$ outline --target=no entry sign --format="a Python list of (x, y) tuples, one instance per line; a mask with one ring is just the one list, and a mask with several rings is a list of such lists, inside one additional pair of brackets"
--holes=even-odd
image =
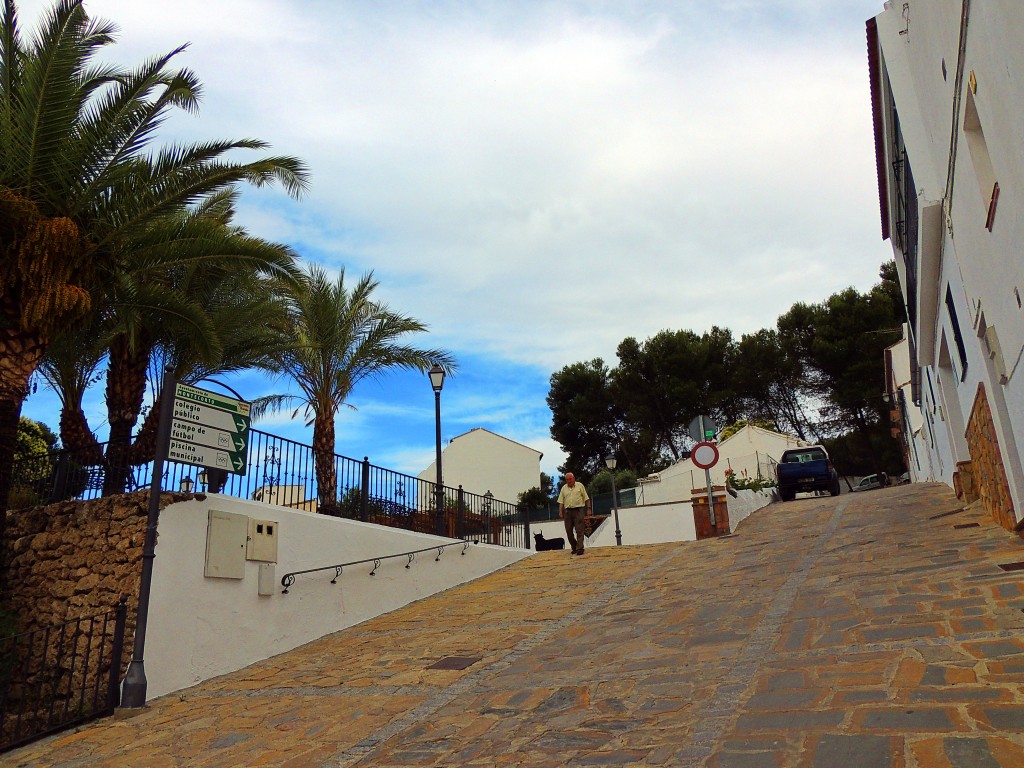
[(719, 459), (719, 453), (717, 448), (713, 443), (707, 442), (699, 442), (694, 447), (691, 453), (691, 458), (694, 464), (699, 468), (707, 470), (715, 466)]

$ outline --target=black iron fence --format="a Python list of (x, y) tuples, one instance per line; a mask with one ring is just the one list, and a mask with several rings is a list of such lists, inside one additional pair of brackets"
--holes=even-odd
[[(512, 503), (446, 486), (442, 488), (443, 510), (438, 510), (436, 486), (433, 482), (371, 464), (365, 456), (362, 461), (334, 454), (333, 458), (334, 489), (321, 494), (312, 447), (254, 429), (250, 431), (246, 463), (241, 473), (231, 473), (219, 468), (203, 468), (166, 460), (160, 486), (164, 491), (211, 492), (298, 509), (504, 546), (527, 546), (528, 538), (526, 513)], [(72, 499), (86, 500), (102, 496), (108, 475), (117, 474), (126, 478), (123, 492), (149, 487), (152, 475), (152, 462), (117, 471), (105, 464), (81, 464), (67, 450), (51, 454), (43, 454), (16, 462), (12, 469), (12, 490), (8, 506), (12, 509)]]
[[(606, 516), (612, 514), (613, 508), (612, 491), (591, 494), (593, 515), (598, 516)], [(531, 522), (545, 522), (559, 519), (558, 510), (558, 505), (556, 501), (548, 501), (545, 506), (529, 510), (528, 517)], [(631, 488), (616, 491), (619, 509), (636, 506), (637, 502), (636, 489)]]
[(72, 620), (56, 626), (33, 630), (0, 639), (0, 753), (60, 730), (112, 713), (119, 702), (119, 682), (127, 612), (126, 601), (123, 597), (117, 607), (100, 615)]

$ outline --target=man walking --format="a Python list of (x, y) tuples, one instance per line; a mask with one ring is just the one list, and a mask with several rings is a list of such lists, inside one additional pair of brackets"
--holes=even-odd
[(576, 482), (574, 474), (570, 472), (565, 475), (566, 483), (562, 486), (558, 497), (559, 517), (563, 519), (567, 536), (574, 555), (584, 555), (584, 512), (588, 518), (592, 515), (591, 500), (583, 484)]

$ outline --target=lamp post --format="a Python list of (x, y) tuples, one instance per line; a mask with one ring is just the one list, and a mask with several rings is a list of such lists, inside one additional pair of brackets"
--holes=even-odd
[(444, 496), (442, 474), (441, 420), (440, 397), (445, 377), (445, 371), (440, 365), (435, 364), (428, 373), (435, 398), (436, 453), (436, 473), (435, 494), (436, 516), (436, 535), (444, 535)]
[(615, 470), (617, 462), (614, 455), (610, 455), (606, 458), (605, 462), (610, 471), (612, 482), (612, 495), (613, 509), (616, 529), (615, 534), (617, 546), (621, 546), (622, 542), (617, 505), (617, 498), (615, 478)]
[(144, 655), (150, 598), (160, 507), (161, 480), (171, 434), (171, 421), (173, 417), (176, 382), (172, 370), (168, 367), (164, 372), (162, 390), (163, 394), (157, 432), (157, 445), (152, 467), (146, 532), (143, 546), (142, 563), (132, 659), (127, 670), (122, 686), (121, 706), (125, 708), (140, 708), (145, 706), (148, 683), (144, 663)]

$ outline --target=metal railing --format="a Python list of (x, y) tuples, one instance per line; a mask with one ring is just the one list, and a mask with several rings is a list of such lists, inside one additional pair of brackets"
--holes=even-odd
[(28, 631), (0, 639), (0, 753), (47, 735), (112, 713), (119, 702), (119, 682), (127, 612), (126, 597), (114, 609), (94, 616), (71, 620), (59, 625)]
[(343, 575), (344, 568), (363, 564), (373, 563), (373, 567), (368, 575), (373, 576), (384, 560), (407, 557), (406, 569), (410, 569), (418, 554), (425, 552), (436, 552), (435, 562), (440, 561), (444, 549), (457, 544), (462, 546), (461, 555), (465, 555), (471, 543), (467, 541), (460, 541), (399, 553), (381, 556), (355, 561), (290, 572), (283, 575), (280, 581), (282, 588), (282, 594), (287, 594), (296, 581), (296, 576), (332, 570), (336, 571), (329, 584), (336, 584), (338, 579)]
[[(241, 474), (165, 460), (161, 488), (166, 491), (215, 492), (250, 500), (408, 529), (506, 546), (525, 546), (529, 540), (525, 515), (512, 503), (450, 487), (443, 487), (444, 511), (438, 514), (434, 482), (371, 464), (366, 456), (362, 461), (335, 454), (332, 468), (336, 486), (327, 493), (320, 493), (312, 447), (254, 429), (249, 432), (248, 455)], [(102, 497), (107, 474), (116, 471), (105, 464), (78, 464), (68, 450), (45, 454), (14, 462), (10, 509), (72, 499), (84, 500)], [(120, 472), (126, 479), (123, 491), (149, 488), (152, 476), (152, 462)]]

